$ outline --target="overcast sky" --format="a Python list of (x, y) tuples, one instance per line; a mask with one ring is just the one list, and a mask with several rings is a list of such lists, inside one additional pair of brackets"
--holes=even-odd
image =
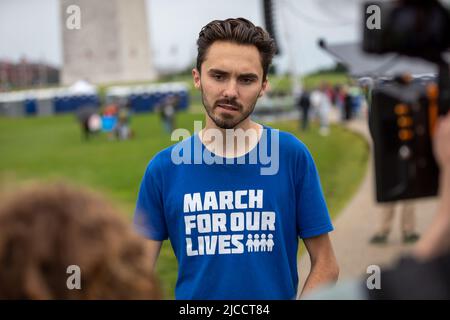
[[(359, 39), (361, 0), (274, 0), (276, 16), (276, 31), (283, 54), (277, 59), (277, 63), (282, 70), (297, 73), (307, 73), (316, 69), (333, 65), (333, 60), (316, 46), (318, 38), (325, 38), (329, 43), (350, 42)], [(196, 53), (195, 41), (202, 26), (214, 19), (243, 16), (258, 25), (263, 25), (262, 0), (147, 0), (147, 10), (149, 37), (155, 65), (158, 69), (173, 68), (185, 68), (194, 60)], [(24, 55), (29, 60), (39, 60), (58, 65), (62, 64), (60, 13), (58, 0), (0, 0), (0, 58), (16, 61)]]

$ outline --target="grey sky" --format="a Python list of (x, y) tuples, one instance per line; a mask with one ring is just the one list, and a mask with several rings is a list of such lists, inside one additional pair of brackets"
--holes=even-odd
[[(333, 60), (316, 46), (318, 38), (323, 37), (331, 43), (356, 40), (359, 35), (360, 0), (274, 0), (276, 11), (277, 33), (283, 54), (275, 61), (282, 70), (297, 73), (304, 73), (333, 64)], [(196, 54), (195, 41), (202, 26), (214, 19), (243, 16), (259, 25), (263, 24), (261, 0), (229, 0), (225, 1), (213, 0), (147, 0), (149, 36), (156, 67), (160, 69), (174, 68), (178, 69), (187, 67), (194, 59)], [(21, 56), (25, 56), (30, 60), (42, 60), (59, 66), (62, 61), (60, 34), (60, 16), (58, 0), (0, 0), (0, 59), (18, 60)]]

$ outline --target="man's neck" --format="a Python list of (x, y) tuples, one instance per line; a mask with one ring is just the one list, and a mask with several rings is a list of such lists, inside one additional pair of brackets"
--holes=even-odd
[(231, 129), (225, 129), (218, 127), (206, 114), (206, 126), (199, 133), (199, 138), (208, 150), (221, 157), (232, 158), (240, 157), (248, 153), (257, 145), (262, 134), (263, 127), (259, 124), (253, 121), (249, 117), (240, 123), (235, 127)]

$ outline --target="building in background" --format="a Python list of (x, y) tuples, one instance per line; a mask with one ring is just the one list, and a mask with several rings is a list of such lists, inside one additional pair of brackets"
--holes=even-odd
[(24, 58), (22, 58), (19, 62), (15, 63), (10, 61), (0, 60), (0, 92), (15, 89), (50, 86), (59, 84), (59, 79), (60, 73), (59, 69), (43, 62), (31, 62)]
[[(145, 0), (129, 0), (125, 1), (117, 0), (60, 0), (63, 57), (62, 76), (62, 85), (69, 85), (81, 79), (97, 84), (102, 83), (133, 81), (152, 80), (156, 78), (156, 73), (152, 62), (146, 16)], [(66, 27), (66, 22), (70, 15), (66, 9), (73, 4), (80, 8), (81, 29), (70, 29)]]

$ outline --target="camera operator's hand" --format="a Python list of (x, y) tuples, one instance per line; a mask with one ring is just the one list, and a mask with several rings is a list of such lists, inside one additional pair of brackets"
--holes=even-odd
[(440, 189), (438, 207), (438, 211), (435, 218), (427, 231), (422, 237), (415, 247), (415, 253), (419, 258), (428, 259), (434, 257), (450, 250), (450, 111), (446, 116), (441, 118), (438, 122), (433, 142), (434, 152), (436, 160), (440, 168)]
[(443, 173), (450, 170), (450, 111), (446, 116), (439, 119), (436, 129), (435, 136), (433, 140), (435, 157), (441, 170)]

